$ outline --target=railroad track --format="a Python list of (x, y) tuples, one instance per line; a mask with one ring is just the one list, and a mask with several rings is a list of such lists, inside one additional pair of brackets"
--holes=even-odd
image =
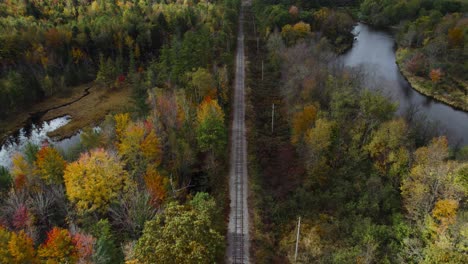
[(249, 263), (249, 231), (247, 198), (248, 194), (247, 161), (247, 151), (245, 123), (245, 62), (243, 20), (244, 14), (243, 7), (246, 3), (244, 1), (239, 17), (239, 25), (237, 43), (235, 81), (234, 90), (234, 102), (231, 138), (230, 169), (229, 183), (230, 201), (231, 199), (228, 232), (228, 246), (226, 254), (228, 263)]

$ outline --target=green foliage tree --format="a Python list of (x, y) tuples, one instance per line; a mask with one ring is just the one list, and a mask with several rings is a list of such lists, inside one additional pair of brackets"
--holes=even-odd
[(197, 125), (196, 132), (199, 149), (203, 152), (209, 151), (216, 154), (223, 153), (227, 143), (227, 138), (226, 129), (224, 123), (224, 113), (218, 104), (216, 100), (213, 100), (207, 97), (200, 105), (197, 110)]
[(95, 249), (93, 253), (92, 259), (94, 263), (100, 263), (107, 264), (118, 263), (122, 262), (123, 258), (122, 252), (118, 245), (112, 232), (110, 222), (106, 219), (100, 219), (92, 228), (91, 233), (97, 240), (95, 245)]
[(198, 193), (188, 205), (179, 205), (176, 203), (169, 203), (165, 209), (163, 214), (159, 215), (153, 220), (147, 222), (144, 229), (143, 234), (136, 246), (135, 252), (137, 260), (142, 263), (213, 263), (221, 259), (223, 254), (224, 237), (213, 227), (217, 210), (215, 201), (206, 194)]

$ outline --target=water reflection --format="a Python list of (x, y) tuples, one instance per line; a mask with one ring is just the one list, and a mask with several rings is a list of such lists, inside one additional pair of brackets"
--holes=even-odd
[(71, 121), (70, 116), (64, 116), (49, 121), (43, 122), (40, 124), (31, 124), (31, 126), (27, 128), (23, 128), (14, 135), (10, 136), (3, 145), (0, 150), (0, 165), (8, 168), (11, 167), (11, 159), (16, 152), (21, 152), (27, 144), (29, 142), (40, 146), (43, 142), (47, 141), (53, 144), (58, 146), (60, 148), (65, 149), (75, 143), (79, 141), (79, 136), (78, 134), (68, 139), (63, 140), (59, 142), (47, 136), (47, 132), (48, 133), (57, 129), (65, 125)]

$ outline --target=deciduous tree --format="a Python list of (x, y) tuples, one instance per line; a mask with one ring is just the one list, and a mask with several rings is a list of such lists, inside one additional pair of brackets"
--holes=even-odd
[(200, 105), (197, 110), (197, 129), (196, 127), (197, 140), (199, 148), (202, 152), (210, 151), (216, 154), (223, 152), (225, 147), (227, 143), (227, 139), (226, 130), (224, 122), (224, 113), (220, 106), (218, 105), (217, 101), (210, 98), (206, 98)]
[(58, 151), (54, 148), (50, 146), (44, 146), (38, 151), (36, 160), (35, 165), (36, 163), (36, 172), (46, 183), (51, 184), (61, 184), (63, 181), (63, 175), (66, 164), (65, 160), (62, 157)]
[[(189, 205), (179, 205), (176, 203), (169, 203), (162, 214), (158, 215), (155, 219), (147, 222), (142, 236), (138, 242), (135, 251), (137, 260), (142, 263), (213, 263), (219, 260), (223, 253), (223, 248), (224, 240), (222, 236), (218, 231), (213, 229), (213, 220), (212, 216), (216, 208), (216, 204), (212, 198), (205, 197), (195, 204)], [(197, 194), (195, 198), (202, 194)]]
[(71, 235), (68, 230), (55, 227), (47, 233), (47, 238), (45, 242), (39, 247), (38, 252), (38, 256), (43, 262), (48, 263), (76, 263), (78, 259), (78, 251), (72, 236)]
[(116, 156), (102, 149), (97, 149), (87, 153), (82, 154), (79, 160), (68, 165), (65, 171), (64, 178), (67, 195), (70, 201), (74, 203), (79, 214), (97, 212), (104, 213), (108, 208), (109, 204), (113, 201), (129, 188), (132, 184), (127, 172), (123, 169), (123, 165)]

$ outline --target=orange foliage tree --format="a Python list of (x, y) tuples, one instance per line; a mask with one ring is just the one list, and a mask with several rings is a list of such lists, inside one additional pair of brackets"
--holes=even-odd
[(436, 69), (433, 69), (431, 70), (429, 75), (433, 83), (435, 84), (439, 83), (442, 77), (442, 72), (440, 68)]
[(68, 230), (55, 227), (48, 232), (46, 240), (44, 244), (40, 245), (38, 252), (38, 257), (46, 263), (76, 263), (78, 259), (78, 251), (74, 243), (73, 239)]
[(163, 202), (166, 196), (166, 188), (168, 184), (168, 179), (160, 174), (156, 169), (156, 168), (152, 166), (150, 167), (149, 167), (144, 177), (145, 184), (148, 191), (151, 197), (151, 204), (155, 206), (159, 205), (162, 201)]

